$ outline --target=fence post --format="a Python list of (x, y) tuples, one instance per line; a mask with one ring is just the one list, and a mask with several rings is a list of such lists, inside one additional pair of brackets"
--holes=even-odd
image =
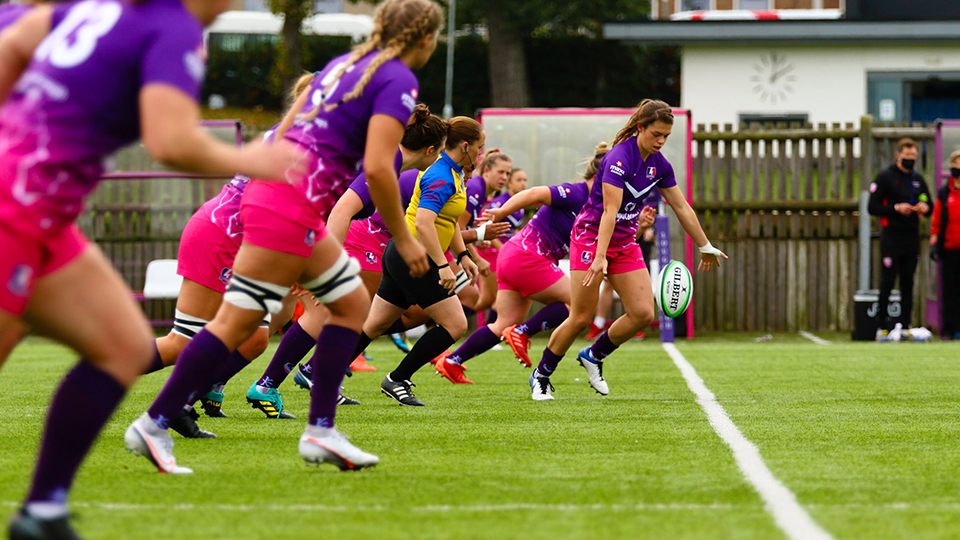
[(861, 116), (860, 141), (860, 183), (859, 250), (858, 290), (866, 290), (870, 288), (871, 254), (870, 244), (871, 217), (868, 210), (869, 191), (868, 187), (872, 181), (872, 169), (874, 144), (872, 131), (873, 123), (872, 115)]

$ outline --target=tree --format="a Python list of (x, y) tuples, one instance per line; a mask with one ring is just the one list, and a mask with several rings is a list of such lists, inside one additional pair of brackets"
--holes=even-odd
[(285, 93), (287, 89), (291, 88), (302, 72), (303, 44), (301, 29), (304, 20), (313, 14), (315, 0), (267, 0), (267, 4), (273, 13), (284, 17), (281, 40), (278, 48), (279, 56), (271, 77), (275, 84), (279, 86), (280, 94)]
[[(648, 15), (650, 7), (649, 2), (636, 0), (596, 0), (577, 2), (564, 2), (552, 0), (457, 0), (457, 27), (486, 24), (490, 49), (488, 68), (490, 78), (492, 107), (525, 107), (531, 104), (527, 43), (533, 37), (585, 35), (602, 40), (602, 22), (609, 20), (637, 19)], [(353, 2), (377, 3), (376, 0), (349, 0)], [(462, 68), (458, 68), (457, 74), (465, 73)], [(441, 4), (448, 5), (449, 0), (442, 0)]]

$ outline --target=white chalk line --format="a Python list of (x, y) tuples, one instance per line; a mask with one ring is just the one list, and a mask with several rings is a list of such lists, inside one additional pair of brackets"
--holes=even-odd
[(682, 374), (692, 392), (697, 396), (697, 401), (707, 415), (709, 422), (720, 437), (731, 449), (736, 462), (747, 481), (755, 488), (778, 527), (792, 540), (833, 540), (832, 536), (818, 525), (798, 502), (795, 495), (779, 480), (773, 474), (764, 462), (757, 447), (744, 436), (730, 418), (693, 367), (672, 343), (663, 343), (664, 348)]
[(822, 345), (828, 345), (832, 342), (823, 339), (809, 332), (805, 331), (798, 331), (799, 335), (817, 344)]

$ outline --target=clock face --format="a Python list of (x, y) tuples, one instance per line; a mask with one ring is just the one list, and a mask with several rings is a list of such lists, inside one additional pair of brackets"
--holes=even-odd
[(785, 102), (789, 94), (795, 90), (793, 84), (797, 79), (793, 73), (795, 66), (787, 60), (785, 54), (773, 52), (760, 56), (759, 62), (753, 64), (753, 73), (750, 78), (753, 85), (751, 90), (759, 96), (762, 101), (774, 105)]

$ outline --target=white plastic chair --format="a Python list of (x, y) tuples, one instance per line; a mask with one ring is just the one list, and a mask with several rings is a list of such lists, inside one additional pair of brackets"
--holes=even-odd
[(175, 299), (178, 297), (183, 278), (177, 274), (177, 259), (160, 259), (151, 261), (146, 268), (145, 283), (143, 292), (143, 296), (148, 299)]

